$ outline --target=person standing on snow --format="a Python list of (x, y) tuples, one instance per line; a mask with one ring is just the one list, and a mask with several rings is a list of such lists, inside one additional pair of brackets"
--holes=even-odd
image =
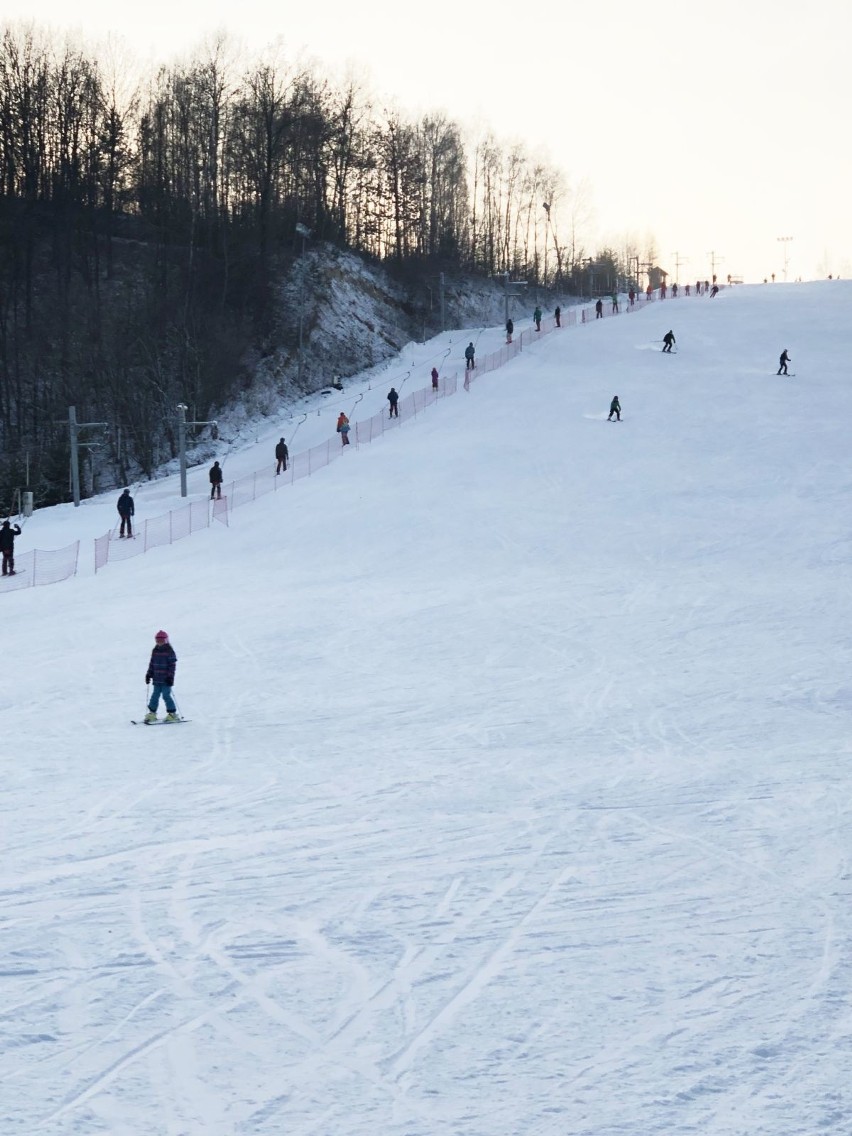
[(555, 322), (557, 328), (561, 328), (561, 307), (557, 305), (554, 312)]
[(389, 403), (389, 418), (398, 417), (398, 404), (399, 394), (392, 386), (387, 395), (387, 399)]
[(167, 711), (165, 722), (180, 721), (172, 694), (172, 688), (174, 684), (177, 658), (165, 631), (159, 630), (155, 636), (155, 643), (145, 678), (146, 684), (152, 684), (152, 691), (144, 721), (149, 724), (157, 721), (157, 709), (160, 697), (163, 697)]
[(612, 420), (614, 414), (617, 421), (621, 421), (620, 414), (621, 408), (618, 396), (615, 394), (611, 402), (609, 415), (607, 419), (608, 421)]
[(432, 387), (433, 391), (437, 391), (439, 387), (439, 373), (436, 367), (432, 367), (431, 375)]
[(211, 501), (215, 497), (221, 500), (221, 487), (223, 479), (223, 472), (217, 459), (209, 471), (209, 478), (211, 486)]
[(286, 471), (288, 467), (289, 452), (283, 436), (279, 441), (275, 448), (275, 455), (277, 464), (276, 475), (279, 475), (282, 471)]
[(662, 350), (665, 353), (671, 353), (673, 347), (676, 341), (672, 330), (669, 330), (663, 338), (664, 346)]
[(14, 561), (14, 543), (15, 537), (21, 535), (22, 530), (18, 524), (11, 526), (7, 518), (0, 527), (0, 552), (2, 552), (2, 576), (15, 574)]
[(598, 299), (595, 305), (596, 319), (603, 318), (603, 303), (601, 299)]
[(788, 362), (792, 361), (788, 353), (787, 349), (784, 349), (779, 359), (779, 368), (776, 375), (788, 374), (787, 366)]
[(341, 411), (337, 421), (336, 431), (341, 435), (342, 445), (345, 446), (349, 444), (349, 440), (348, 435), (350, 428), (349, 420), (345, 413)]
[(120, 531), (120, 538), (125, 537), (125, 528), (127, 538), (132, 537), (132, 518), (135, 513), (135, 506), (129, 488), (125, 488), (117, 503), (117, 510), (121, 518)]
[(475, 350), (473, 342), (471, 341), (466, 348), (464, 353), (466, 361), (466, 370), (474, 369), (475, 365)]
[(540, 331), (542, 315), (542, 311), (540, 306), (536, 306), (533, 315), (534, 320), (537, 332)]
[(511, 344), (513, 335), (514, 327), (513, 322), (511, 318), (509, 318), (506, 323), (505, 327), (506, 333), (506, 340), (507, 344)]

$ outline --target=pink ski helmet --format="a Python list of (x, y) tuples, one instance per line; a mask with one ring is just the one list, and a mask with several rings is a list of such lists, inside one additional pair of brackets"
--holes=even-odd
[(159, 630), (155, 635), (155, 640), (159, 642), (164, 642), (168, 641), (168, 635), (164, 630)]

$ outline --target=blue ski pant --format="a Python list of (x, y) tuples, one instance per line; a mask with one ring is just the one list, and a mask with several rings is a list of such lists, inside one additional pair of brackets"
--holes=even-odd
[(172, 694), (172, 688), (170, 685), (154, 683), (152, 687), (152, 692), (148, 704), (149, 711), (156, 712), (159, 704), (160, 697), (162, 694), (167, 712), (176, 712), (176, 706)]

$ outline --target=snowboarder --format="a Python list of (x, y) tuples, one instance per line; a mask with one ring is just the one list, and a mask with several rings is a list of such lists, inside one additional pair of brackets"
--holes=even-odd
[(620, 414), (621, 408), (618, 395), (615, 395), (611, 402), (609, 415), (607, 419), (609, 421), (613, 420), (613, 415), (615, 415), (615, 420), (621, 421)]
[(601, 299), (598, 299), (595, 305), (596, 319), (603, 318), (603, 304)]
[(223, 479), (223, 472), (218, 461), (214, 461), (213, 465), (209, 471), (209, 478), (211, 485), (211, 501), (215, 497), (221, 500), (221, 487)]
[(669, 330), (663, 338), (664, 346), (662, 350), (665, 353), (671, 353), (673, 347), (676, 341), (672, 330)]
[(554, 312), (555, 322), (557, 328), (561, 328), (561, 307), (557, 305)]
[(21, 535), (22, 530), (18, 524), (12, 526), (7, 518), (0, 527), (0, 550), (2, 554), (2, 576), (15, 574), (14, 561), (14, 543), (15, 537)]
[(174, 684), (177, 659), (166, 632), (160, 629), (155, 636), (155, 646), (152, 651), (148, 669), (145, 678), (146, 684), (153, 684), (147, 712), (144, 719), (146, 723), (157, 722), (157, 710), (161, 694), (164, 700), (167, 712), (165, 722), (180, 721), (172, 694), (172, 688)]
[(779, 368), (777, 372), (777, 376), (782, 374), (787, 375), (788, 371), (787, 366), (788, 362), (792, 361), (786, 348), (779, 357)]
[(399, 395), (393, 386), (387, 394), (387, 399), (389, 403), (389, 417), (393, 418), (394, 417), (398, 418), (398, 403)]
[(284, 439), (282, 436), (275, 448), (275, 455), (277, 464), (276, 471), (276, 475), (279, 475), (282, 471), (286, 471), (288, 467), (289, 451)]
[(514, 327), (513, 321), (510, 317), (506, 323), (505, 327), (506, 333), (507, 338), (506, 339), (507, 344), (511, 344), (513, 335)]
[(432, 367), (431, 375), (432, 387), (433, 391), (437, 391), (439, 387), (439, 373), (436, 367)]
[(533, 315), (534, 320), (537, 332), (540, 331), (542, 315), (542, 311), (540, 307), (536, 305)]
[(349, 445), (349, 440), (348, 435), (350, 428), (349, 420), (345, 413), (341, 411), (337, 421), (336, 431), (341, 434), (342, 446)]
[(121, 518), (120, 531), (120, 538), (125, 537), (125, 529), (127, 538), (132, 537), (132, 518), (135, 513), (135, 506), (129, 488), (125, 488), (118, 500), (117, 505), (117, 510)]
[(466, 361), (466, 370), (474, 369), (475, 365), (475, 350), (473, 342), (471, 341), (466, 348), (464, 353)]

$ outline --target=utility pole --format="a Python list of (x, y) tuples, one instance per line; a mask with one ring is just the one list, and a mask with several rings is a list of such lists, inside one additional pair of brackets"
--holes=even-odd
[(187, 473), (186, 450), (186, 426), (196, 427), (206, 425), (217, 426), (217, 421), (197, 420), (186, 420), (187, 405), (180, 402), (177, 406), (178, 418), (178, 431), (179, 453), (181, 497), (187, 497)]
[(70, 459), (73, 500), (75, 507), (79, 507), (81, 499), (80, 488), (79, 459), (79, 448), (91, 449), (99, 443), (79, 442), (79, 430), (94, 427), (106, 428), (109, 423), (103, 422), (78, 423), (76, 417), (76, 406), (69, 406)]
[(679, 283), (679, 271), (681, 264), (689, 263), (687, 258), (681, 259), (678, 251), (672, 254), (675, 262), (675, 283)]
[(446, 330), (445, 311), (445, 276), (443, 271), (439, 275), (440, 291), (440, 302), (441, 324), (441, 329), (442, 333)]
[(544, 202), (542, 206), (546, 214), (545, 238), (544, 247), (544, 287), (547, 288), (547, 266), (548, 244), (550, 221), (550, 203)]
[[(711, 270), (712, 282), (716, 283), (716, 267), (717, 257), (715, 251), (708, 252), (711, 260)], [(722, 257), (718, 257), (719, 262), (725, 259)]]
[(784, 257), (784, 261), (783, 270), (785, 283), (787, 282), (788, 274), (788, 251), (789, 243), (794, 239), (790, 236), (776, 238), (778, 242), (783, 243)]
[(302, 223), (297, 223), (295, 227), (296, 232), (302, 239), (301, 259), (300, 264), (299, 307), (298, 354), (298, 372), (297, 377), (299, 385), (301, 385), (303, 362), (303, 327), (304, 305), (304, 267), (305, 243), (312, 235), (312, 231)]

